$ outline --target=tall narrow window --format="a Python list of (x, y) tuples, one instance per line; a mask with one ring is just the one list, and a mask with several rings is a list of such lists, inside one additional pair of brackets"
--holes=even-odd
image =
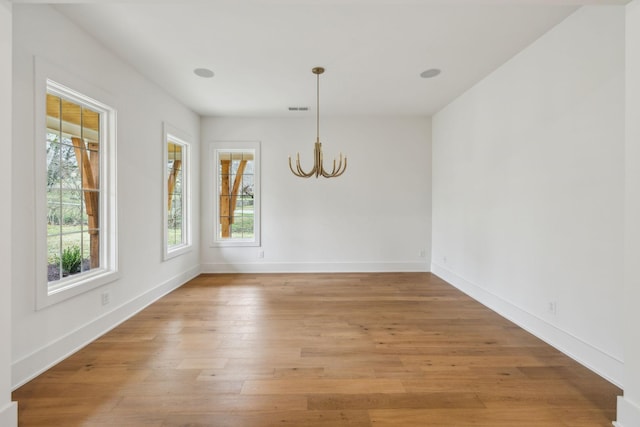
[(101, 267), (100, 246), (100, 112), (88, 107), (77, 101), (70, 100), (54, 93), (47, 93), (47, 129), (46, 142), (47, 164), (47, 223), (48, 281), (53, 288), (64, 278), (84, 273)]
[(212, 157), (214, 165), (216, 194), (215, 199), (214, 246), (260, 246), (260, 206), (259, 143), (221, 144), (217, 143), (212, 145)]
[(108, 159), (115, 151), (115, 111), (110, 107), (47, 79), (44, 107), (44, 133), (37, 151), (44, 154), (43, 173), (38, 171), (38, 176), (43, 176), (44, 186), (43, 204), (37, 203), (40, 220), (46, 222), (46, 237), (41, 235), (42, 245), (46, 245), (42, 259), (46, 263), (37, 270), (46, 272), (46, 286), (38, 289), (38, 306), (42, 307), (113, 280), (116, 269), (115, 244), (115, 201), (113, 195), (115, 188), (112, 160)]
[(164, 200), (165, 220), (165, 259), (181, 254), (190, 249), (191, 245), (190, 226), (190, 211), (189, 207), (190, 199), (189, 172), (189, 144), (184, 137), (177, 136), (178, 131), (165, 124), (164, 140), (165, 148), (165, 157), (164, 192), (166, 196)]

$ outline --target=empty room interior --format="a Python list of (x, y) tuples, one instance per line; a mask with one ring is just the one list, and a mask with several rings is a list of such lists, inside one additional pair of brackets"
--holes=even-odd
[(0, 264), (5, 275), (0, 284), (0, 427), (33, 426), (595, 426), (640, 427), (640, 75), (640, 0), (401, 0), (237, 0), (81, 1), (0, 0), (0, 112), (5, 158), (0, 173), (6, 209), (0, 209)]

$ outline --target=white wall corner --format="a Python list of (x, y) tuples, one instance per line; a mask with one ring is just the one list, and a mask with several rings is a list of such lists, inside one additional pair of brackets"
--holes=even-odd
[(623, 396), (619, 396), (617, 402), (617, 421), (613, 422), (613, 425), (617, 427), (635, 427), (640, 426), (640, 406), (633, 402), (627, 399)]
[[(3, 279), (0, 285), (0, 344), (0, 398), (0, 427), (7, 427), (17, 426), (17, 404), (11, 401), (10, 378), (10, 364), (12, 347), (11, 288), (13, 281), (13, 271), (11, 239), (3, 239), (0, 243), (0, 268), (3, 272)], [(12, 9), (11, 3), (5, 0), (0, 0), (0, 93), (4, 94), (0, 98), (0, 127), (8, 138), (4, 138), (0, 143), (5, 158), (11, 159), (12, 153), (13, 118), (12, 107), (13, 62)], [(0, 171), (0, 179), (4, 184), (3, 198), (10, 201), (12, 194), (12, 166), (10, 160)], [(0, 232), (4, 236), (11, 236), (12, 224), (11, 209), (3, 209), (0, 213)]]
[(626, 81), (625, 89), (626, 101), (626, 136), (625, 171), (626, 175), (625, 186), (625, 287), (620, 304), (624, 307), (624, 316), (622, 325), (624, 337), (625, 383), (623, 396), (618, 397), (617, 420), (614, 425), (618, 427), (640, 427), (640, 333), (637, 327), (640, 317), (638, 306), (640, 302), (640, 275), (637, 268), (637, 260), (640, 255), (640, 127), (637, 118), (640, 113), (640, 0), (635, 0), (627, 4), (625, 25), (626, 39), (625, 51)]

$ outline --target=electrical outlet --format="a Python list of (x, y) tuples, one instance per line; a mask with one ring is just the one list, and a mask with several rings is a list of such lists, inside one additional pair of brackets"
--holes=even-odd
[(547, 309), (549, 313), (553, 315), (557, 315), (558, 305), (556, 301), (550, 301), (549, 303), (548, 301), (548, 305)]
[(258, 253), (258, 258), (264, 258), (264, 250), (260, 250)]
[(101, 294), (101, 302), (103, 306), (108, 305), (110, 302), (110, 295), (108, 291), (106, 291)]
[(424, 258), (426, 257), (426, 253), (425, 249), (421, 249), (419, 252), (419, 256), (420, 258)]

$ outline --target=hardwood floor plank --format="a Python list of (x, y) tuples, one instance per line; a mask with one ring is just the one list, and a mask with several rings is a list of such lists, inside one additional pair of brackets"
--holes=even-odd
[(177, 369), (218, 369), (223, 368), (227, 364), (229, 359), (220, 357), (214, 358), (185, 358), (181, 361), (177, 367)]
[(185, 394), (178, 396), (152, 396), (140, 395), (123, 397), (111, 411), (112, 414), (145, 413), (195, 413), (203, 411), (219, 412), (228, 411), (234, 412), (239, 411), (256, 411), (260, 412), (269, 411), (298, 411), (307, 409), (307, 400), (305, 396), (280, 395), (272, 396), (250, 396), (239, 394)]
[(378, 427), (396, 426), (409, 427), (422, 427), (426, 426), (433, 427), (485, 427), (506, 426), (529, 427), (552, 426), (561, 427), (566, 426), (556, 415), (546, 408), (537, 408), (517, 410), (513, 409), (496, 410), (478, 409), (456, 409), (408, 409), (404, 410), (392, 409), (378, 409), (369, 411), (372, 424)]
[(339, 409), (343, 410), (364, 409), (414, 409), (437, 408), (486, 408), (475, 393), (462, 393), (420, 393), (374, 394), (359, 394), (355, 395), (335, 394), (318, 396), (314, 395), (309, 397), (309, 410), (334, 410)]
[(307, 394), (332, 393), (352, 394), (373, 393), (403, 393), (405, 390), (401, 381), (392, 379), (360, 378), (356, 381), (352, 378), (348, 379), (326, 379), (305, 379), (304, 380), (292, 379), (254, 380), (246, 380), (242, 388), (241, 394), (246, 395), (270, 395)]
[(253, 413), (234, 414), (222, 413), (208, 413), (187, 415), (181, 414), (171, 414), (167, 416), (162, 427), (182, 427), (187, 426), (210, 427), (274, 427), (278, 426), (301, 427), (368, 427), (372, 425), (367, 411), (318, 411), (308, 410), (306, 411), (293, 411), (257, 414)]

